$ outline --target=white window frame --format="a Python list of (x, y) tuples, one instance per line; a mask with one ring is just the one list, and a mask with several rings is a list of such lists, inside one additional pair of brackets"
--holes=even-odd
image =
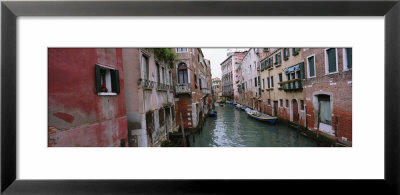
[[(307, 61), (306, 59), (307, 63), (307, 74), (308, 78), (315, 78), (317, 74), (316, 73), (316, 61), (315, 54), (313, 54), (306, 57)], [(311, 58), (312, 56), (314, 59), (314, 74), (315, 74), (314, 76), (310, 76), (310, 69), (309, 60), (307, 59)]]
[[(338, 61), (338, 49), (336, 48), (325, 48), (324, 53), (325, 57), (324, 55), (325, 59), (325, 75), (334, 74), (338, 73), (339, 72)], [(335, 49), (336, 55), (336, 71), (334, 72), (329, 72), (329, 65), (327, 50), (329, 50), (330, 49)]]
[(347, 71), (352, 70), (352, 68), (348, 69), (350, 68), (347, 68), (348, 63), (347, 56), (346, 48), (342, 48), (343, 65), (343, 71)]
[[(188, 52), (188, 48), (176, 48), (176, 52), (179, 53), (186, 53)], [(187, 51), (182, 51), (182, 49), (187, 49), (185, 50)], [(178, 49), (181, 49), (181, 51), (179, 52)]]
[[(116, 70), (116, 69), (111, 67), (105, 66), (98, 64), (97, 65), (106, 70), (105, 81), (107, 83), (105, 83), (107, 90), (107, 92), (98, 92), (97, 94), (100, 96), (116, 96), (117, 94), (118, 93), (112, 92), (111, 73), (110, 71), (112, 70)], [(102, 79), (101, 77), (100, 79)]]
[[(141, 76), (142, 76), (141, 78), (148, 80), (150, 80), (150, 73), (149, 60), (149, 56), (148, 56), (143, 53), (142, 52), (141, 59)], [(147, 64), (143, 64), (143, 58), (146, 58)], [(145, 70), (147, 69), (147, 74), (146, 76), (149, 78), (145, 78), (145, 71), (144, 73)], [(149, 68), (148, 70), (147, 68), (148, 66)]]

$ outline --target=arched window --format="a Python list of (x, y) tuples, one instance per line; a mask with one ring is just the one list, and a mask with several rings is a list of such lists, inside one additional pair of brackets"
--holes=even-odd
[(180, 63), (178, 66), (178, 83), (182, 84), (183, 83), (188, 83), (188, 69), (186, 64), (184, 63)]

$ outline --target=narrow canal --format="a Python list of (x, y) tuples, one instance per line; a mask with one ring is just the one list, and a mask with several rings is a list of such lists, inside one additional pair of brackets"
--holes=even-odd
[(236, 109), (233, 105), (227, 103), (224, 107), (216, 106), (215, 109), (218, 113), (216, 117), (208, 117), (205, 122), (202, 129), (197, 133), (190, 136), (190, 143), (192, 147), (313, 147), (318, 146), (317, 142), (300, 134), (294, 129), (278, 122), (277, 124), (273, 125), (250, 118), (247, 115), (244, 111)]

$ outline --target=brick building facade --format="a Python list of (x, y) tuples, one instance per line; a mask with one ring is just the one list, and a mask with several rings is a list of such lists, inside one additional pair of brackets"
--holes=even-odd
[[(307, 123), (307, 128), (314, 131), (318, 130), (330, 136), (336, 137), (345, 142), (352, 142), (352, 48), (310, 48), (304, 49), (302, 55), (305, 62), (306, 72), (307, 77), (304, 82), (304, 97), (306, 101)], [(320, 123), (318, 127), (318, 120)]]
[(173, 79), (176, 83), (176, 94), (175, 98), (177, 125), (182, 124), (180, 119), (182, 115), (182, 122), (185, 128), (195, 129), (204, 119), (205, 115), (210, 107), (211, 93), (211, 73), (210, 62), (206, 60), (200, 48), (175, 48), (174, 51), (177, 55), (175, 62), (176, 71), (173, 71)]

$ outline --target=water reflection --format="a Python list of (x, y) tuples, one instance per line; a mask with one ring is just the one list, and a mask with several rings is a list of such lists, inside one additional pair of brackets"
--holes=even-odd
[(293, 147), (298, 146), (303, 147), (318, 146), (315, 141), (300, 135), (296, 131), (284, 124), (280, 124), (272, 125), (249, 118), (244, 111), (237, 110), (231, 105), (225, 105), (224, 107), (216, 106), (216, 110), (218, 113), (216, 117), (208, 117), (204, 124), (202, 129), (199, 133), (192, 135), (191, 146), (198, 147), (278, 147)]

